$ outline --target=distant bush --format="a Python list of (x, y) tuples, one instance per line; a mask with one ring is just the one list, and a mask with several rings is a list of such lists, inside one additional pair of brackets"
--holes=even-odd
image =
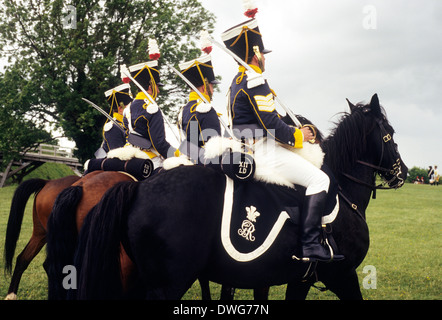
[(420, 177), (424, 177), (424, 181), (425, 183), (429, 183), (429, 179), (427, 175), (429, 170), (421, 168), (415, 166), (408, 171), (408, 177), (406, 181), (412, 183), (416, 180), (417, 177), (422, 178)]

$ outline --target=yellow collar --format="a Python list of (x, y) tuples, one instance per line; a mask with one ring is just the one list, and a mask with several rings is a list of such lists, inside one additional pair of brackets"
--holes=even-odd
[[(239, 77), (236, 79), (236, 83), (239, 84), (241, 83), (244, 77), (246, 70), (247, 69), (243, 66), (239, 66), (239, 72), (241, 73)], [(262, 74), (262, 71), (258, 66), (252, 65), (249, 64), (250, 67), (256, 72), (260, 74)]]
[[(257, 66), (249, 64), (250, 67), (256, 72), (260, 74), (262, 74), (263, 73), (261, 69)], [(247, 69), (243, 66), (239, 66), (239, 72), (245, 72), (246, 70)]]
[(123, 122), (123, 116), (120, 114), (116, 112), (113, 113), (113, 119), (114, 117), (117, 121), (122, 122)]
[[(189, 96), (189, 101), (200, 100), (201, 100), (201, 99), (198, 93), (194, 91), (192, 91)], [(200, 92), (206, 99), (209, 103), (211, 101), (210, 97), (207, 94)]]
[[(151, 100), (149, 99), (148, 98), (143, 92), (140, 92), (136, 95), (135, 100), (143, 100), (147, 99), (149, 101)], [(151, 95), (149, 95), (152, 100), (156, 100), (154, 99), (153, 99)]]

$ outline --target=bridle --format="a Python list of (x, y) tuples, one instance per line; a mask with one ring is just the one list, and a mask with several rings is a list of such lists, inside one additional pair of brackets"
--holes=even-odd
[[(376, 122), (380, 129), (380, 136), (382, 140), (382, 149), (380, 159), (377, 165), (361, 160), (357, 160), (356, 163), (374, 169), (374, 171), (371, 183), (366, 182), (351, 175), (344, 172), (341, 173), (343, 176), (352, 181), (365, 186), (372, 190), (372, 198), (376, 200), (376, 190), (381, 189), (396, 189), (400, 187), (404, 184), (404, 179), (400, 177), (402, 173), (401, 166), (401, 159), (398, 152), (397, 153), (396, 145), (392, 139), (392, 137), (385, 128), (385, 127), (381, 119), (377, 119)], [(387, 146), (393, 149), (395, 153), (398, 157), (390, 169), (381, 166), (386, 148)], [(355, 210), (365, 221), (364, 215), (358, 210), (358, 206), (349, 200), (342, 192), (342, 189), (339, 185), (339, 194), (343, 200), (349, 204), (353, 210)], [(381, 176), (383, 180), (382, 184), (376, 185), (376, 177), (377, 173)], [(363, 112), (365, 113), (371, 110), (368, 108), (364, 108)], [(391, 179), (387, 180), (386, 175), (392, 175)], [(394, 185), (391, 185), (396, 178), (398, 182)]]
[[(404, 179), (400, 177), (402, 173), (401, 166), (401, 159), (396, 149), (396, 145), (394, 143), (391, 136), (385, 128), (383, 124), (381, 119), (377, 119), (377, 124), (380, 129), (380, 133), (382, 141), (382, 149), (378, 166), (361, 160), (357, 160), (356, 162), (364, 166), (374, 169), (373, 181), (372, 183), (368, 183), (359, 179), (348, 174), (343, 172), (342, 175), (351, 180), (359, 184), (369, 187), (373, 192), (373, 199), (377, 198), (376, 197), (376, 189), (396, 189), (400, 187), (404, 184)], [(381, 166), (385, 151), (387, 145), (395, 151), (395, 154), (399, 156), (393, 164), (391, 168), (385, 168)], [(384, 180), (381, 184), (377, 185), (374, 183), (376, 174), (379, 174)], [(399, 182), (392, 186), (391, 184), (396, 178)], [(387, 181), (386, 175), (390, 174), (393, 177)]]

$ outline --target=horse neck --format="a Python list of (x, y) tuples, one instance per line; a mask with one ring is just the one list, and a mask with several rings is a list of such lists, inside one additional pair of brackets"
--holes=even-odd
[[(355, 181), (345, 176), (341, 173), (335, 173), (342, 193), (353, 203), (357, 205), (359, 212), (365, 217), (365, 212), (371, 198), (373, 189), (365, 184), (373, 185), (374, 185), (374, 170), (368, 167), (358, 164), (354, 164), (356, 165), (346, 172), (346, 174), (360, 181), (360, 182)], [(367, 184), (361, 183), (361, 182), (365, 182)]]
[[(322, 144), (325, 152), (325, 157), (324, 161), (329, 167), (335, 176), (344, 196), (357, 205), (360, 212), (365, 215), (365, 211), (368, 205), (373, 189), (367, 185), (374, 185), (374, 169), (360, 164), (356, 161), (361, 160), (371, 162), (371, 157), (370, 150), (361, 144), (355, 144), (352, 149), (353, 155), (350, 156), (348, 146), (344, 146), (339, 136), (332, 135)], [(354, 179), (347, 177), (352, 176)], [(349, 133), (342, 133), (345, 135)]]

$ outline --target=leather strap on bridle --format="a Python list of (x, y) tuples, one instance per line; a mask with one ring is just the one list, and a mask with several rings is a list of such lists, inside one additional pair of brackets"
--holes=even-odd
[[(363, 161), (359, 160), (355, 161), (360, 164), (371, 168), (375, 170), (373, 177), (373, 183), (371, 184), (361, 180), (348, 174), (344, 172), (341, 173), (343, 176), (352, 181), (365, 186), (372, 190), (372, 198), (376, 200), (376, 189), (383, 189), (385, 190), (390, 189), (394, 189), (401, 185), (398, 184), (396, 187), (390, 187), (388, 184), (396, 178), (400, 179), (399, 178), (399, 174), (401, 173), (400, 166), (400, 158), (397, 159), (392, 169), (387, 169), (380, 166), (381, 165), (384, 154), (385, 145), (383, 144), (390, 142), (392, 138), (385, 128), (380, 119), (376, 120), (380, 128), (381, 137), (383, 141), (382, 148), (381, 156), (379, 161), (379, 165), (374, 165), (370, 163)], [(339, 185), (339, 190), (338, 192), (340, 196), (365, 222), (365, 216), (359, 211), (358, 206), (351, 201), (343, 194), (341, 186)], [(375, 177), (376, 173), (390, 173), (395, 176), (390, 180), (382, 183), (378, 185), (375, 184)], [(384, 187), (386, 183), (387, 187)]]
[(345, 196), (342, 190), (341, 186), (338, 186), (339, 190), (338, 191), (339, 196), (356, 212), (361, 219), (365, 222), (365, 218), (363, 214), (360, 211), (357, 205), (351, 201)]

